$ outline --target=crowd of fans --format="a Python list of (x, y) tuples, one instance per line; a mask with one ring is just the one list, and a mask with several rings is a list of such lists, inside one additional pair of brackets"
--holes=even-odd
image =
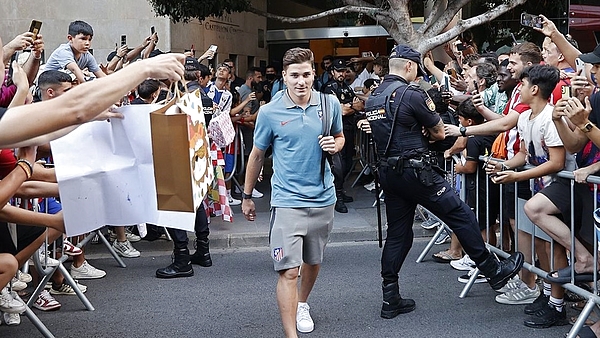
[[(515, 247), (508, 232), (515, 231), (515, 205), (510, 202), (502, 203), (505, 219), (500, 220), (500, 199), (513, 202), (515, 195), (526, 200), (524, 210), (529, 219), (557, 242), (552, 256), (548, 242), (536, 237), (534, 254), (531, 234), (518, 229), (518, 246), (529, 262), (534, 255), (543, 270), (550, 271), (552, 257), (554, 270), (540, 281), (527, 269), (501, 289), (496, 301), (503, 304), (526, 304), (524, 325), (536, 328), (567, 324), (564, 289), (559, 286), (571, 279), (566, 253), (575, 237), (575, 281), (589, 283), (598, 264), (593, 261), (593, 193), (585, 179), (600, 170), (600, 128), (600, 96), (597, 92), (596, 74), (600, 66), (600, 46), (591, 53), (581, 54), (572, 40), (560, 33), (551, 21), (542, 16), (542, 28), (532, 28), (546, 37), (541, 47), (529, 42), (523, 42), (500, 54), (492, 52), (479, 53), (475, 44), (450, 43), (445, 47), (450, 61), (443, 64), (427, 52), (423, 61), (428, 74), (416, 81), (429, 94), (439, 114), (449, 116), (445, 135), (454, 142), (438, 153), (445, 159), (456, 158), (455, 172), (466, 176), (466, 201), (474, 210), (479, 203), (478, 218), (483, 239), (509, 250)], [(62, 254), (72, 256), (71, 275), (78, 280), (104, 277), (107, 273), (94, 267), (86, 260), (84, 251), (76, 245), (80, 238), (64, 238), (64, 227), (49, 142), (86, 121), (120, 117), (109, 109), (111, 105), (157, 103), (170, 97), (170, 80), (182, 80), (189, 91), (198, 89), (212, 101), (205, 111), (208, 124), (214, 114), (228, 114), (243, 142), (222, 148), (214, 146), (214, 164), (223, 170), (226, 189), (223, 198), (206, 198), (202, 217), (219, 216), (231, 221), (231, 206), (240, 205), (238, 180), (230, 177), (244, 172), (243, 164), (252, 147), (254, 124), (262, 106), (278, 95), (285, 95), (286, 86), (275, 67), (250, 67), (241, 79), (236, 73), (234, 60), (226, 59), (214, 68), (201, 63), (216, 56), (210, 49), (197, 59), (188, 52), (184, 59), (157, 51), (158, 33), (154, 33), (133, 49), (123, 45), (110, 54), (106, 65), (98, 64), (89, 51), (94, 33), (90, 24), (76, 20), (69, 26), (67, 43), (60, 45), (41, 66), (44, 38), (29, 32), (20, 34), (4, 46), (0, 55), (9, 69), (0, 71), (3, 77), (0, 100), (0, 128), (10, 128), (28, 111), (27, 106), (39, 107), (43, 104), (57, 112), (48, 124), (43, 118), (30, 128), (14, 128), (0, 137), (0, 195), (6, 205), (0, 212), (0, 285), (5, 286), (0, 293), (0, 310), (7, 325), (18, 324), (25, 307), (15, 293), (26, 288), (32, 277), (18, 269), (33, 255), (40, 255), (46, 264), (60, 264), (40, 248), (46, 239), (61, 242), (52, 255), (56, 258)], [(364, 101), (388, 72), (388, 57), (370, 55), (347, 60), (328, 55), (323, 58), (314, 84), (315, 90), (336, 95), (342, 106), (345, 145), (338, 158), (332, 160), (337, 199), (335, 211), (345, 213), (353, 198), (344, 191), (344, 180), (353, 169), (361, 149), (355, 142), (361, 132), (371, 132), (364, 118)], [(55, 295), (75, 295), (74, 287), (87, 291), (83, 284), (69, 285), (57, 271), (48, 287), (33, 304), (41, 311), (57, 310), (61, 306)], [(474, 270), (474, 262), (464, 255), (459, 241), (453, 236), (450, 248), (433, 255), (434, 260), (468, 272), (460, 281), (467, 282)], [(141, 239), (135, 227), (110, 227), (112, 246), (119, 255), (130, 258), (139, 257), (141, 253), (130, 244)], [(563, 169), (575, 174), (575, 205), (570, 205), (569, 183), (555, 175)], [(162, 227), (147, 225), (148, 233), (143, 239), (154, 240), (164, 235)], [(506, 225), (505, 243), (498, 243), (496, 232), (499, 221)], [(101, 101), (82, 102), (75, 96), (93, 92)], [(112, 83), (121, 80), (120, 85), (99, 91), (107, 74)], [(577, 234), (570, 234), (570, 212), (574, 207)], [(202, 243), (202, 255), (209, 257), (207, 233)], [(600, 337), (600, 322), (589, 329)], [(16, 222), (16, 242), (11, 235), (15, 227), (8, 224)], [(264, 195), (255, 189), (251, 197), (259, 198)], [(17, 61), (8, 62), (15, 53), (21, 54)], [(172, 269), (184, 271), (188, 267), (172, 265)], [(527, 164), (533, 169), (516, 170)], [(33, 212), (33, 205), (39, 205), (40, 212)], [(505, 184), (501, 196), (499, 184)]]

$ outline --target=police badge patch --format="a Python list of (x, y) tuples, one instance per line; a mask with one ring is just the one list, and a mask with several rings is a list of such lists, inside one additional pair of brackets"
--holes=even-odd
[(436, 107), (435, 104), (432, 99), (428, 96), (425, 102), (430, 111), (435, 111)]

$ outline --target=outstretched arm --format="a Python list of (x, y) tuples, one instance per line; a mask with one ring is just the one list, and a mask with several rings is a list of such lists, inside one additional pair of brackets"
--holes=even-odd
[(91, 120), (110, 107), (131, 89), (135, 87), (145, 79), (150, 77), (177, 81), (182, 78), (185, 58), (183, 54), (167, 54), (136, 62), (120, 71), (99, 79), (81, 84), (57, 98), (28, 105), (9, 109), (0, 121), (0, 148), (12, 148), (35, 144), (32, 139), (64, 128), (81, 124)]

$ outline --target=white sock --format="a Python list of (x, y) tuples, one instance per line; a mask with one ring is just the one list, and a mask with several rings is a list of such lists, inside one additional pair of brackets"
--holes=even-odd
[(557, 311), (562, 312), (564, 304), (564, 299), (560, 298), (562, 299), (555, 298), (551, 296), (550, 295), (549, 304), (555, 307)]

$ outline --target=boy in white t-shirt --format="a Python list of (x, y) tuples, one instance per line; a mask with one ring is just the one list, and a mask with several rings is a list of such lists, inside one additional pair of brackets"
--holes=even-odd
[[(572, 154), (567, 153), (552, 119), (553, 106), (547, 101), (560, 79), (560, 71), (555, 67), (548, 65), (536, 65), (525, 68), (521, 74), (522, 86), (519, 88), (522, 102), (529, 105), (531, 109), (523, 112), (519, 117), (517, 127), (521, 140), (520, 151), (510, 159), (502, 163), (489, 162), (487, 172), (493, 175), (492, 179), (494, 183), (503, 184), (529, 180), (532, 193), (537, 193), (559, 179), (556, 174), (562, 170), (575, 170), (575, 160)], [(549, 298), (548, 303), (523, 322), (527, 327), (541, 328), (566, 324), (566, 311), (562, 293), (556, 293), (553, 286), (552, 294)], [(564, 248), (555, 242), (554, 268), (561, 267), (567, 263)], [(535, 167), (519, 172), (510, 170), (527, 164)], [(540, 299), (540, 293), (533, 289), (532, 296), (537, 295)]]

